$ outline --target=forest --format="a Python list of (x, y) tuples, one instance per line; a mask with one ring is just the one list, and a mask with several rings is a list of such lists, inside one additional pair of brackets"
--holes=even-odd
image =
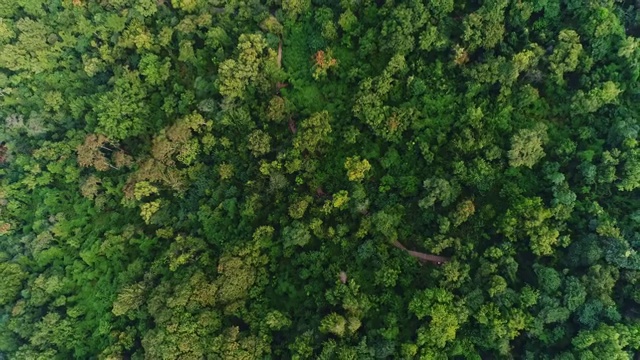
[(627, 360), (640, 354), (640, 0), (2, 0), (0, 8), (0, 360), (106, 359), (324, 360), (423, 359)]

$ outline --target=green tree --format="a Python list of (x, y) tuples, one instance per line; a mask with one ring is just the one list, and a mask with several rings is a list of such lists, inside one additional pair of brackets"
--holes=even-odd
[(27, 273), (24, 272), (18, 264), (9, 262), (3, 262), (0, 266), (0, 275), (1, 273), (5, 283), (0, 291), (0, 305), (6, 305), (12, 303), (18, 295), (22, 288), (23, 282), (27, 277)]
[(294, 140), (293, 144), (295, 149), (312, 153), (319, 151), (325, 150), (327, 145), (332, 142), (330, 135), (332, 131), (331, 123), (331, 117), (327, 111), (316, 113), (301, 122), (299, 133)]
[(576, 31), (566, 29), (561, 31), (558, 36), (558, 45), (554, 47), (553, 53), (549, 58), (550, 65), (549, 63), (550, 70), (554, 76), (556, 83), (560, 84), (564, 84), (564, 74), (568, 72), (572, 72), (576, 70), (579, 64), (580, 57), (582, 54), (583, 47), (580, 41), (580, 37)]
[(265, 39), (261, 34), (244, 34), (239, 37), (237, 49), (238, 54), (236, 59), (228, 59), (221, 63), (219, 69), (219, 91), (229, 102), (238, 99), (243, 99), (247, 96), (247, 92), (252, 93), (252, 89), (266, 89), (269, 85), (269, 79), (276, 66), (276, 59), (277, 55), (275, 51), (269, 48)]
[(288, 18), (295, 20), (299, 15), (303, 14), (308, 11), (311, 5), (309, 0), (282, 0), (282, 8)]
[(421, 326), (418, 331), (418, 344), (423, 345), (432, 346), (436, 348), (444, 348), (446, 344), (452, 341), (456, 338), (456, 334), (462, 324), (467, 320), (468, 314), (464, 309), (463, 304), (454, 302), (454, 296), (443, 289), (428, 289), (417, 294), (411, 301), (408, 308), (420, 319), (427, 317), (430, 319), (428, 325)]
[(132, 137), (138, 136), (148, 129), (150, 125), (147, 118), (149, 115), (149, 110), (145, 101), (147, 95), (137, 72), (126, 71), (123, 76), (116, 79), (112, 90), (100, 96), (95, 106), (95, 110), (98, 120), (98, 126), (97, 130), (108, 138), (113, 139), (117, 141)]
[(252, 154), (257, 157), (265, 154), (270, 152), (271, 148), (270, 144), (271, 140), (270, 136), (262, 130), (255, 130), (248, 136), (248, 147)]
[(523, 166), (531, 168), (543, 157), (545, 156), (543, 145), (546, 142), (547, 138), (546, 132), (547, 128), (544, 124), (540, 124), (532, 129), (523, 129), (513, 136), (511, 142), (511, 148), (508, 153), (509, 160), (509, 164), (514, 167), (518, 167)]
[(371, 168), (371, 166), (367, 159), (363, 159), (361, 160), (359, 156), (355, 156), (349, 157), (345, 160), (344, 166), (347, 171), (347, 178), (351, 181), (360, 181), (364, 179), (367, 173)]
[(573, 102), (571, 106), (573, 111), (579, 114), (592, 113), (596, 111), (606, 104), (614, 103), (619, 95), (622, 91), (617, 84), (611, 81), (607, 81), (600, 86), (602, 87), (594, 88), (585, 94), (583, 91), (579, 90), (573, 99)]
[(345, 335), (347, 322), (345, 318), (340, 315), (336, 313), (331, 313), (323, 318), (320, 325), (319, 330), (324, 333), (330, 333), (335, 335), (341, 337)]

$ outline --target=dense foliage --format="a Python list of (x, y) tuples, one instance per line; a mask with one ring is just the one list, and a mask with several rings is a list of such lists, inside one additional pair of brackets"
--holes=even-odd
[(483, 359), (628, 359), (640, 349), (640, 56), (640, 2), (628, 0), (429, 0), (0, 0), (0, 289), (0, 359)]

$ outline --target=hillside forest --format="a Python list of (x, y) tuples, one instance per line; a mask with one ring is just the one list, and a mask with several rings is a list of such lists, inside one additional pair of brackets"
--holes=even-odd
[(0, 0), (0, 359), (33, 360), (72, 359), (239, 359), (429, 359), (632, 360), (640, 350), (640, 1), (625, 0)]

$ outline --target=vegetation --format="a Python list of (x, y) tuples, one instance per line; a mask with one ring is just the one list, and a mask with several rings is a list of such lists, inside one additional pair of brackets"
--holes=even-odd
[(0, 358), (21, 359), (536, 359), (629, 359), (640, 351), (640, 13), (638, 1), (375, 0), (0, 0), (0, 278)]

